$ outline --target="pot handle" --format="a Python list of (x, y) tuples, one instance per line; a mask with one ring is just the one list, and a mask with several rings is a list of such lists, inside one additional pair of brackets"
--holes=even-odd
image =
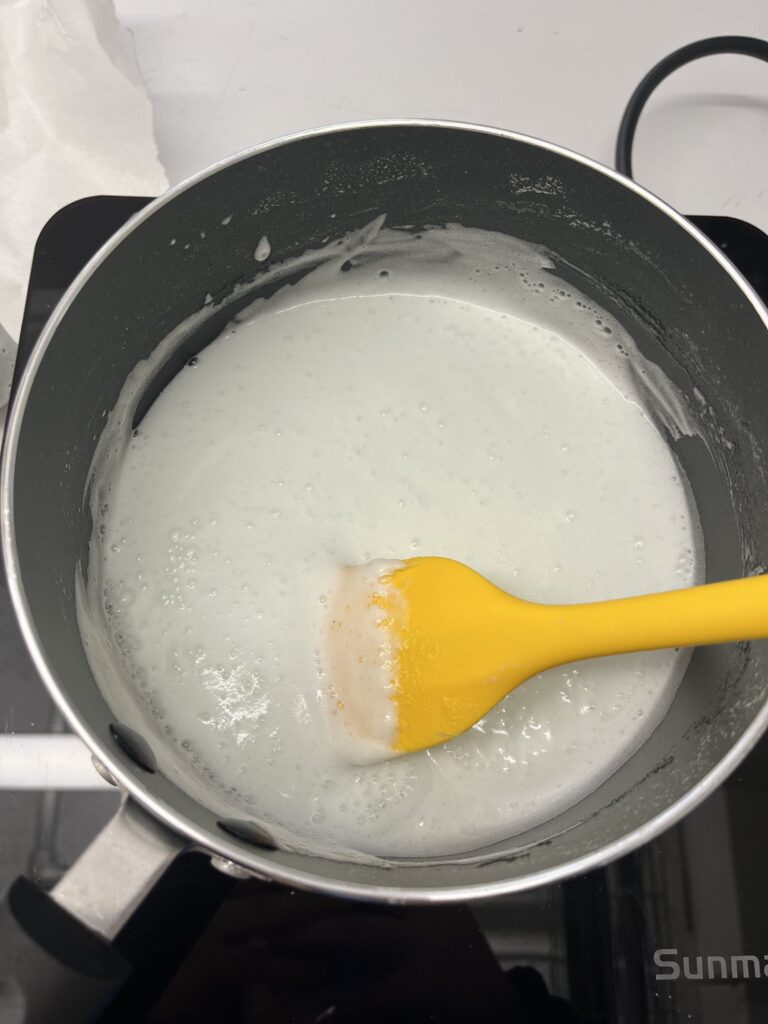
[(0, 1018), (4, 1024), (85, 1024), (94, 1020), (126, 981), (132, 969), (128, 961), (111, 945), (114, 938), (176, 856), (185, 848), (186, 841), (162, 825), (128, 798), (119, 811), (48, 895), (23, 877), (17, 878), (0, 901)]

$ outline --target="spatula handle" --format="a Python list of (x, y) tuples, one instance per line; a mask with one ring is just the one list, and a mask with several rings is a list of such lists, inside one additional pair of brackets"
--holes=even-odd
[(768, 637), (768, 574), (759, 576), (630, 598), (578, 605), (547, 606), (551, 627), (558, 639), (558, 653), (568, 654), (559, 663), (591, 657), (654, 649), (695, 646), (762, 638)]

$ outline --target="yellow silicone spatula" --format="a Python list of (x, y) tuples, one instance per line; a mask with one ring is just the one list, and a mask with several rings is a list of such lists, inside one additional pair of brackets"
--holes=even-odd
[(383, 759), (437, 745), (468, 729), (514, 688), (546, 669), (582, 659), (644, 650), (701, 645), (768, 637), (768, 575), (747, 578), (643, 596), (585, 604), (549, 605), (528, 602), (506, 593), (463, 564), (446, 558), (426, 557), (397, 562), (378, 562), (347, 570), (334, 608), (331, 634), (337, 715), (361, 741), (362, 759)]

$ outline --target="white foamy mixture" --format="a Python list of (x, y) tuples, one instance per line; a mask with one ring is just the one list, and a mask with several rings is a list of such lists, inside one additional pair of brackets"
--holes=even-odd
[(553, 274), (544, 254), (489, 232), (432, 229), (419, 238), (384, 230), (328, 250), (330, 258), (301, 282), (254, 306), (173, 379), (131, 437), (129, 412), (144, 371), (140, 368), (110, 422), (96, 463), (95, 520), (88, 585), (80, 594), (79, 621), (93, 669), (116, 715), (148, 736), (165, 772), (221, 813), (265, 822), (282, 843), (335, 853), (349, 849), (382, 856), (438, 855), (471, 850), (534, 826), (577, 801), (612, 773), (647, 737), (671, 701), (687, 661), (687, 652), (655, 652), (586, 662), (546, 673), (515, 691), (470, 732), (439, 748), (367, 767), (349, 766), (338, 754), (329, 720), (324, 657), (327, 606), (340, 566), (429, 554), (456, 558), (522, 598), (555, 602), (604, 599), (692, 584), (700, 574), (696, 524), (679, 468), (645, 410), (646, 394), (656, 395), (655, 417), (681, 433), (679, 397), (640, 356), (621, 327)]

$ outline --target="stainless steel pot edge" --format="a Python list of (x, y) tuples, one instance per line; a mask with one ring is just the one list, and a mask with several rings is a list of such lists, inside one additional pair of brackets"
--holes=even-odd
[(14, 470), (20, 430), (26, 403), (38, 366), (57, 327), (83, 283), (132, 230), (177, 195), (216, 172), (259, 153), (303, 139), (350, 130), (383, 127), (432, 127), (486, 133), (542, 148), (582, 164), (630, 189), (672, 219), (708, 251), (743, 291), (768, 330), (768, 312), (748, 282), (715, 245), (687, 219), (644, 187), (595, 161), (558, 145), (502, 129), (460, 122), (417, 118), (350, 122), (298, 132), (237, 152), (178, 184), (131, 218), (93, 257), (74, 280), (45, 325), (22, 376), (7, 425), (0, 478), (0, 528), (2, 548), (12, 602), (30, 655), (48, 690), (71, 726), (124, 789), (145, 809), (200, 848), (250, 869), (256, 874), (298, 888), (320, 890), (333, 895), (407, 903), (453, 902), (512, 893), (551, 883), (594, 869), (636, 849), (681, 819), (715, 789), (746, 756), (768, 726), (768, 701), (728, 754), (682, 798), (653, 819), (605, 847), (561, 865), (522, 878), (492, 883), (485, 882), (453, 888), (402, 888), (318, 879), (315, 875), (271, 862), (223, 837), (215, 837), (186, 821), (171, 807), (155, 797), (113, 758), (111, 749), (94, 740), (47, 665), (30, 613), (18, 570), (13, 509)]

